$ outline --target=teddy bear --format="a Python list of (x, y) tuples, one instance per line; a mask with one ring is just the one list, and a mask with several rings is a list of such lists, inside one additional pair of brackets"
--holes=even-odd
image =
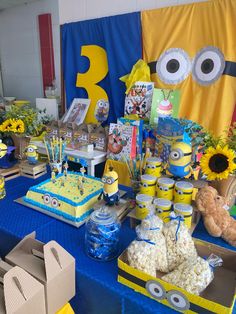
[(207, 186), (200, 189), (196, 196), (196, 202), (197, 208), (201, 213), (203, 217), (204, 224), (209, 234), (215, 237), (221, 237), (230, 244), (236, 248), (236, 221), (232, 218), (227, 210), (227, 203), (225, 198), (220, 196), (215, 188)]

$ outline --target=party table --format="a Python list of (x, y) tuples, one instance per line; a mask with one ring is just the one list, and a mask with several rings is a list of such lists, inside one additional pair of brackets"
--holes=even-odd
[[(85, 253), (84, 240), (85, 227), (83, 226), (78, 229), (65, 223), (59, 221), (53, 218), (14, 202), (14, 200), (26, 194), (29, 187), (38, 183), (47, 178), (48, 174), (35, 180), (21, 177), (6, 182), (6, 186), (7, 194), (6, 198), (0, 201), (0, 256), (4, 257), (22, 237), (36, 230), (36, 237), (40, 240), (46, 242), (53, 239), (59, 243), (75, 257), (76, 261), (76, 294), (71, 303), (76, 314), (126, 314), (177, 313), (177, 312), (124, 286), (117, 282), (117, 261), (115, 260), (108, 262), (98, 262), (89, 258)], [(130, 229), (128, 218), (122, 225), (121, 231), (120, 248), (122, 252), (134, 238), (135, 234), (134, 230)], [(205, 230), (201, 221), (194, 232), (194, 236), (232, 249), (233, 248), (222, 240), (213, 238), (208, 235)], [(236, 306), (233, 313), (236, 314)]]

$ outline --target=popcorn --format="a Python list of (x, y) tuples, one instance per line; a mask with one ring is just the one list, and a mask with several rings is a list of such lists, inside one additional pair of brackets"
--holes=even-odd
[(166, 281), (179, 287), (184, 289), (190, 293), (198, 295), (208, 286), (213, 279), (213, 272), (209, 264), (209, 262), (200, 257), (192, 258), (184, 262), (175, 269), (175, 270), (168, 274), (163, 276), (162, 280)]
[(197, 258), (197, 253), (194, 244), (193, 240), (189, 232), (187, 227), (182, 223), (177, 220), (173, 220), (163, 226), (163, 233), (165, 237), (167, 249), (167, 253), (168, 267), (170, 272), (185, 261), (190, 258)]

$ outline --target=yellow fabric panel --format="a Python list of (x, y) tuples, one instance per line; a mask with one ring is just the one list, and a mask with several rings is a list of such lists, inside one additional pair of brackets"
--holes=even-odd
[[(181, 48), (186, 51), (191, 59), (194, 58), (199, 50), (207, 46), (214, 46), (220, 49), (224, 55), (226, 61), (236, 61), (235, 33), (236, 25), (236, 0), (215, 0), (206, 2), (171, 7), (141, 12), (142, 21), (143, 45), (143, 59), (147, 62), (152, 62), (157, 60), (163, 52), (171, 48)], [(181, 92), (180, 117), (185, 117), (199, 123), (217, 135), (221, 134), (231, 123), (232, 116), (236, 101), (236, 78), (226, 75), (221, 76), (215, 83), (207, 86), (202, 86), (193, 80), (191, 73), (184, 81), (176, 85), (168, 85), (162, 82), (155, 73), (151, 75), (156, 87), (180, 89)]]
[(119, 161), (111, 160), (108, 159), (106, 162), (105, 166), (104, 173), (108, 171), (109, 169), (109, 167), (113, 167), (114, 171), (116, 171), (118, 175), (118, 183), (122, 185), (129, 186), (131, 186), (128, 170), (128, 169), (125, 163)]
[(62, 309), (55, 313), (58, 314), (74, 314), (74, 312), (72, 308), (68, 302)]

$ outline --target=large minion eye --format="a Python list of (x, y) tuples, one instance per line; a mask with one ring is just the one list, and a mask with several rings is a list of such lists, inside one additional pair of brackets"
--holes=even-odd
[(56, 207), (55, 208), (59, 206), (59, 203), (57, 199), (55, 198), (53, 198), (51, 202), (52, 207)]
[(103, 108), (103, 104), (104, 106), (103, 102), (100, 101), (98, 104), (99, 109), (100, 108)]
[(147, 183), (143, 183), (143, 187), (148, 187), (148, 184)]
[(173, 150), (170, 154), (170, 157), (172, 160), (176, 160), (180, 159), (181, 156), (179, 152), (174, 150), (174, 152)]
[(166, 298), (166, 293), (164, 287), (160, 284), (162, 283), (152, 280), (148, 280), (146, 284), (146, 289), (150, 295), (154, 298), (158, 300), (162, 300)]
[(179, 311), (182, 311), (189, 310), (190, 306), (190, 304), (188, 300), (184, 294), (179, 291), (172, 290), (167, 293), (167, 299), (171, 306), (175, 309)]
[(182, 82), (189, 74), (191, 70), (191, 62), (189, 57), (187, 53), (183, 50), (179, 48), (171, 48), (163, 53), (160, 57), (157, 63), (156, 70), (156, 71), (158, 75), (161, 80), (162, 81), (167, 84), (176, 84)]
[(34, 150), (31, 146), (30, 148), (29, 146), (28, 151), (30, 153), (34, 152)]
[(45, 194), (43, 197), (43, 200), (45, 204), (49, 204), (51, 199), (51, 196), (49, 194)]
[(169, 190), (168, 187), (163, 187), (163, 190), (166, 192)]
[(179, 190), (176, 192), (180, 195), (183, 195), (183, 191)]
[(201, 85), (208, 85), (214, 83), (222, 74), (225, 68), (225, 61), (223, 53), (217, 48), (216, 47), (208, 46), (210, 47), (206, 47), (199, 51), (194, 59), (193, 66), (193, 72), (192, 70), (193, 79), (199, 83)]
[(149, 164), (148, 163), (147, 168), (151, 169), (153, 167)]
[(112, 184), (112, 180), (110, 178), (108, 179), (107, 180), (107, 184)]
[(160, 214), (164, 211), (160, 208), (157, 208), (156, 211), (159, 215)]
[(162, 192), (164, 190), (162, 186), (159, 187)]
[(106, 178), (104, 176), (102, 179), (103, 184), (104, 183), (106, 183)]
[(139, 204), (138, 207), (142, 209), (143, 207), (144, 209), (144, 205), (143, 204)]

